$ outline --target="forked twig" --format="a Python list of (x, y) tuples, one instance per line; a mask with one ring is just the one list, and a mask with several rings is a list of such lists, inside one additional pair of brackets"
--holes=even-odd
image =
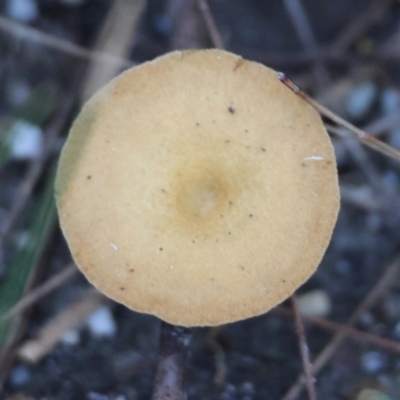
[(317, 110), (322, 115), (341, 126), (345, 128), (355, 136), (359, 140), (367, 146), (381, 153), (398, 161), (400, 161), (400, 152), (394, 148), (379, 140), (360, 129), (317, 102), (313, 99), (295, 84), (283, 73), (279, 72), (278, 75), (280, 81), (297, 95)]
[(55, 275), (42, 284), (31, 291), (17, 302), (7, 313), (3, 315), (2, 319), (4, 320), (21, 313), (23, 311), (63, 284), (78, 272), (77, 266), (73, 263), (66, 267), (59, 273)]
[[(343, 334), (355, 340), (369, 344), (375, 345), (383, 349), (400, 355), (400, 343), (394, 341), (389, 339), (383, 338), (371, 333), (361, 331), (346, 325), (340, 324), (321, 317), (311, 317), (302, 315), (302, 319), (304, 322), (322, 329)], [(283, 317), (293, 318), (293, 311), (284, 306), (279, 306), (272, 311)]]
[(306, 380), (306, 384), (308, 395), (310, 400), (317, 400), (314, 383), (315, 379), (312, 372), (312, 366), (309, 355), (309, 350), (305, 334), (301, 316), (297, 304), (296, 299), (293, 294), (290, 299), (293, 312), (296, 329), (297, 337), (298, 335), (299, 347), (302, 361), (303, 369), (305, 374)]
[(224, 48), (223, 41), (220, 34), (214, 19), (213, 15), (211, 14), (209, 6), (207, 0), (198, 0), (198, 4), (208, 30), (212, 41), (215, 48), (222, 49)]
[[(363, 313), (372, 306), (383, 293), (388, 290), (390, 286), (394, 284), (397, 280), (400, 264), (400, 257), (398, 256), (386, 269), (382, 276), (358, 306), (351, 316), (347, 323), (348, 327), (355, 324)], [(346, 337), (345, 333), (342, 332), (335, 335), (329, 343), (314, 360), (312, 370), (314, 376), (318, 374), (334, 355), (339, 347), (344, 341)], [(296, 381), (282, 398), (281, 400), (295, 400), (301, 392), (305, 383), (304, 374), (300, 374)]]

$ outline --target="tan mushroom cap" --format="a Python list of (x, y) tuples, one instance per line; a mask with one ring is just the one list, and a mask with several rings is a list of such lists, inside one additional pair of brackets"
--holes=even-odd
[(185, 326), (217, 325), (247, 318), (264, 313), (285, 299), (315, 271), (329, 242), (339, 207), (337, 173), (333, 150), (328, 136), (317, 113), (280, 82), (275, 71), (221, 50), (200, 50), (171, 53), (123, 73), (91, 98), (86, 104), (74, 124), (62, 154), (56, 181), (56, 193), (61, 225), (75, 261), (89, 281), (108, 296), (134, 310), (153, 314), (170, 323)]

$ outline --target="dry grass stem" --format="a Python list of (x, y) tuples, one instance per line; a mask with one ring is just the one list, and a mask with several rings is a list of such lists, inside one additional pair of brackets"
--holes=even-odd
[(12, 317), (24, 311), (28, 308), (47, 295), (59, 287), (74, 276), (78, 271), (77, 267), (73, 262), (60, 272), (42, 284), (31, 291), (19, 300), (9, 311), (1, 318), (4, 320)]
[(21, 40), (26, 40), (36, 42), (43, 46), (58, 50), (66, 54), (93, 62), (100, 63), (104, 63), (121, 65), (125, 67), (129, 67), (133, 65), (131, 61), (96, 51), (89, 50), (81, 46), (72, 43), (66, 40), (58, 38), (50, 34), (42, 32), (37, 29), (30, 27), (24, 25), (0, 16), (0, 30), (9, 34)]
[(308, 394), (309, 400), (317, 400), (314, 383), (315, 381), (312, 370), (312, 365), (310, 361), (309, 350), (306, 338), (303, 324), (301, 315), (298, 308), (295, 296), (293, 294), (290, 299), (296, 328), (296, 332), (298, 337), (300, 353), (304, 372)]
[(398, 161), (400, 161), (400, 152), (396, 149), (377, 139), (366, 132), (358, 128), (352, 124), (331, 111), (317, 102), (309, 96), (289, 79), (285, 74), (279, 72), (279, 78), (283, 84), (285, 84), (288, 88), (316, 109), (320, 114), (341, 126), (348, 130), (356, 138), (369, 147), (385, 155)]
[(355, 18), (352, 18), (348, 24), (340, 33), (335, 40), (330, 46), (330, 51), (334, 53), (342, 53), (359, 37), (373, 24), (382, 18), (390, 5), (394, 2), (391, 0), (374, 0), (365, 10), (365, 11)]
[(207, 0), (198, 0), (198, 4), (206, 25), (212, 41), (215, 48), (222, 49), (224, 48), (223, 41), (216, 24), (213, 16), (211, 13)]
[(144, 0), (116, 0), (112, 5), (103, 28), (92, 51), (96, 54), (108, 54), (121, 61), (112, 63), (92, 63), (89, 67), (86, 73), (85, 85), (82, 96), (84, 100), (88, 99), (91, 95), (107, 83), (119, 73), (122, 68), (134, 65), (130, 61), (128, 66), (126, 61), (131, 45), (135, 38), (136, 28), (145, 5)]
[(284, 0), (283, 3), (291, 19), (300, 40), (306, 52), (312, 59), (314, 75), (317, 83), (320, 89), (324, 88), (329, 84), (330, 80), (329, 72), (328, 71), (321, 56), (321, 52), (308, 19), (308, 17), (301, 0)]
[(89, 288), (84, 294), (80, 300), (69, 306), (43, 327), (38, 338), (29, 340), (22, 344), (20, 348), (17, 350), (17, 354), (20, 359), (31, 364), (35, 364), (48, 354), (59, 341), (64, 333), (80, 324), (82, 322), (101, 305), (106, 301), (106, 298), (95, 289)]

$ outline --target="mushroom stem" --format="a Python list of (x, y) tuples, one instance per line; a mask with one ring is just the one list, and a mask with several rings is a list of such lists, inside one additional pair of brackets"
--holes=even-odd
[(188, 347), (192, 334), (192, 330), (184, 327), (177, 326), (162, 322), (161, 327), (159, 346), (159, 351), (156, 370), (152, 400), (185, 400), (185, 396), (183, 391), (184, 371), (184, 364)]

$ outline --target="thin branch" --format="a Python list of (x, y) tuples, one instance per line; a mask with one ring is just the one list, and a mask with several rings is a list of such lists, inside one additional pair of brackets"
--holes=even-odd
[(328, 132), (336, 135), (344, 139), (343, 144), (344, 146), (351, 155), (369, 181), (372, 187), (376, 189), (380, 194), (386, 190), (379, 172), (378, 171), (370, 160), (369, 157), (364, 148), (362, 148), (359, 142), (354, 140), (353, 137), (349, 137), (350, 132), (342, 128), (338, 128), (329, 124), (324, 124)]
[(198, 0), (198, 5), (203, 17), (211, 38), (214, 47), (219, 49), (223, 49), (224, 47), (223, 41), (216, 24), (212, 14), (209, 7), (207, 0)]
[(91, 61), (91, 62), (110, 63), (124, 66), (125, 67), (129, 67), (133, 65), (132, 61), (95, 51), (89, 50), (81, 46), (75, 44), (68, 41), (40, 31), (40, 30), (30, 27), (24, 25), (0, 16), (0, 30), (22, 40), (34, 41), (46, 47), (52, 48), (63, 52), (72, 56)]
[(337, 53), (342, 53), (359, 37), (374, 23), (380, 20), (389, 7), (394, 2), (391, 0), (375, 0), (360, 15), (355, 18), (351, 18), (348, 24), (340, 33), (330, 46), (330, 51)]
[[(390, 263), (381, 277), (368, 293), (362, 302), (358, 306), (349, 319), (347, 323), (348, 326), (353, 326), (364, 312), (370, 308), (397, 280), (400, 264), (400, 258), (399, 256), (391, 263)], [(314, 360), (312, 370), (313, 374), (317, 375), (335, 354), (340, 346), (346, 338), (345, 334), (342, 332), (335, 335), (329, 343)], [(302, 391), (305, 381), (303, 374), (301, 374), (283, 397), (281, 400), (295, 400)]]
[(3, 320), (8, 319), (22, 312), (53, 291), (63, 284), (75, 275), (78, 271), (77, 266), (73, 263), (66, 267), (60, 272), (49, 279), (41, 285), (37, 287), (31, 291), (23, 297), (2, 317)]
[(301, 1), (302, 0), (284, 0), (283, 3), (291, 19), (300, 40), (307, 54), (314, 56), (313, 67), (314, 72), (318, 86), (322, 89), (330, 80), (329, 73), (320, 55), (321, 53), (319, 46), (313, 32), (306, 12)]
[(353, 136), (369, 147), (385, 155), (398, 161), (400, 161), (400, 152), (394, 148), (379, 140), (360, 129), (331, 111), (317, 102), (309, 96), (289, 79), (284, 73), (278, 73), (279, 80), (297, 95), (317, 110), (322, 115), (346, 129), (353, 134)]
[[(357, 341), (375, 345), (387, 351), (400, 355), (400, 343), (394, 341), (389, 339), (383, 338), (367, 332), (364, 332), (346, 325), (341, 324), (319, 317), (310, 317), (302, 315), (302, 318), (304, 322), (322, 329), (343, 334), (348, 337)], [(273, 310), (273, 312), (285, 318), (293, 318), (293, 311), (286, 307), (279, 306)]]
[(303, 368), (306, 379), (306, 384), (308, 395), (310, 400), (317, 400), (314, 383), (315, 379), (312, 372), (312, 366), (309, 355), (309, 350), (305, 334), (301, 316), (297, 304), (296, 299), (293, 294), (290, 299), (294, 317), (295, 322), (296, 330), (298, 337), (299, 345)]

